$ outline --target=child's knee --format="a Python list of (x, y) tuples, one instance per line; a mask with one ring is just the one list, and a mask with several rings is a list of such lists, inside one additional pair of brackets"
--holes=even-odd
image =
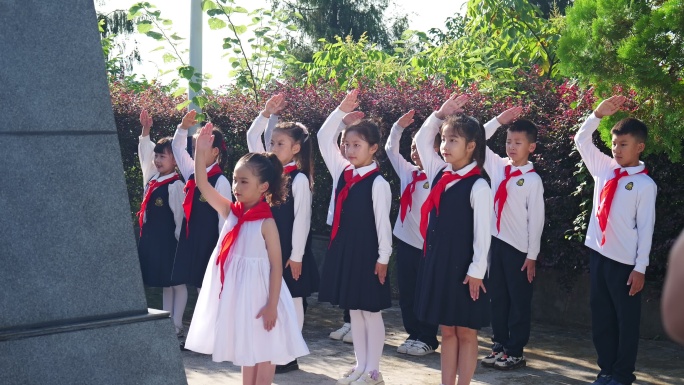
[(464, 342), (468, 342), (477, 341), (477, 330), (464, 327), (456, 327), (455, 333), (457, 338), (461, 341)]
[(441, 331), (442, 339), (446, 338), (451, 339), (456, 338), (457, 334), (456, 333), (456, 327), (450, 326), (441, 326)]

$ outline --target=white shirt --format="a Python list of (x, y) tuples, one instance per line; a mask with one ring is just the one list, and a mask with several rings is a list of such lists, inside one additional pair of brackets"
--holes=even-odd
[[(508, 193), (505, 205), (502, 210), (500, 225), (500, 231), (497, 231), (496, 216), (497, 203), (495, 203), (491, 226), (492, 235), (514, 247), (521, 252), (527, 253), (527, 259), (536, 260), (540, 249), (541, 237), (544, 225), (545, 211), (542, 180), (536, 172), (528, 172), (534, 168), (532, 161), (520, 167), (515, 167), (510, 159), (501, 157), (487, 146), (484, 166), (485, 170), (490, 177), (493, 197), (504, 179), (506, 166), (511, 165), (510, 173), (521, 170), (522, 175), (510, 178), (506, 185)], [(493, 135), (501, 125), (495, 117), (484, 126), (487, 140)]]
[[(657, 192), (657, 186), (647, 174), (637, 174), (646, 168), (642, 161), (638, 166), (623, 168), (611, 157), (603, 153), (593, 144), (592, 135), (601, 121), (592, 113), (578, 131), (574, 139), (579, 152), (588, 170), (594, 179), (593, 205), (586, 237), (585, 245), (606, 257), (621, 263), (635, 266), (634, 270), (644, 274), (648, 265), (655, 220), (655, 203)], [(601, 246), (602, 235), (597, 216), (597, 211), (601, 192), (607, 181), (614, 178), (614, 169), (628, 172), (628, 176), (620, 178), (612, 203), (605, 232), (606, 242)]]
[[(161, 182), (178, 175), (174, 172), (160, 177), (154, 164), (154, 150), (155, 144), (151, 141), (149, 136), (139, 136), (138, 154), (143, 176), (143, 183), (146, 194), (147, 190), (148, 182), (154, 180)], [(179, 239), (184, 213), (182, 205), (184, 198), (184, 193), (183, 191), (184, 185), (182, 181), (178, 180), (169, 184), (168, 189), (168, 194), (169, 206), (173, 214), (175, 229), (174, 233), (177, 240)], [(144, 212), (143, 223), (146, 223), (146, 214)]]
[[(302, 262), (306, 244), (310, 229), (312, 209), (312, 194), (308, 178), (305, 174), (300, 172), (296, 176), (292, 182), (292, 192), (294, 208), (294, 217), (292, 233), (292, 250), (289, 259), (295, 262)], [(264, 152), (264, 147), (260, 140), (263, 133), (264, 139), (267, 148), (270, 150), (270, 134), (278, 121), (278, 116), (272, 114), (270, 119), (266, 119), (263, 115), (259, 114), (252, 124), (247, 133), (248, 148), (250, 152)], [(293, 161), (284, 166), (286, 167), (297, 164)], [(268, 138), (264, 132), (270, 130)]]
[[(406, 214), (404, 221), (401, 221), (401, 214), (398, 215), (394, 226), (393, 234), (402, 241), (418, 249), (422, 249), (424, 242), (423, 238), (420, 232), (421, 208), (430, 193), (430, 185), (433, 180), (427, 180), (416, 183), (412, 195), (412, 203)], [(395, 123), (392, 128), (388, 139), (385, 148), (388, 157), (392, 165), (400, 180), (400, 196), (413, 179), (413, 172), (418, 171), (419, 175), (424, 174), (420, 168), (406, 160), (399, 152), (400, 140), (404, 128)]]
[[(341, 174), (348, 166), (353, 169), (353, 175), (364, 175), (378, 168), (375, 162), (369, 165), (357, 169), (341, 155), (336, 142), (345, 113), (338, 108), (327, 118), (317, 135), (320, 151), (326, 165), (333, 179), (334, 192)], [(377, 263), (388, 264), (392, 250), (392, 230), (389, 215), (392, 197), (389, 183), (380, 175), (374, 179), (372, 189), (373, 208), (378, 241), (378, 256)]]
[[(177, 128), (172, 141), (172, 148), (177, 165), (184, 179), (187, 181), (192, 174), (194, 174), (195, 164), (194, 160), (187, 151), (187, 140), (188, 130)], [(231, 184), (226, 177), (222, 173), (219, 177), (214, 187), (222, 196), (231, 201), (233, 201)], [(218, 231), (220, 232), (226, 219), (217, 213), (219, 221), (218, 222)], [(206, 168), (207, 172), (218, 163), (214, 163)]]
[[(333, 186), (332, 184), (331, 194), (326, 220), (327, 225), (332, 226), (334, 216), (335, 202), (335, 196), (337, 180), (333, 180)], [(339, 125), (334, 135), (335, 144), (339, 137), (339, 136), (346, 126), (342, 121)], [(338, 152), (341, 154), (339, 147), (337, 147)]]
[[(487, 270), (489, 249), (491, 242), (491, 220), (493, 209), (493, 200), (490, 187), (484, 179), (479, 179), (474, 183), (470, 195), (470, 203), (474, 213), (474, 233), (473, 248), (474, 252), (473, 259), (466, 274), (474, 278), (483, 279)], [(420, 158), (429, 181), (433, 181), (437, 175), (443, 171), (465, 175), (477, 165), (474, 161), (461, 169), (454, 171), (451, 164), (445, 162), (434, 150), (434, 140), (443, 121), (437, 118), (433, 112), (426, 120), (414, 138)], [(445, 191), (460, 181), (457, 180), (446, 185)], [(458, 222), (458, 217), (453, 219)]]

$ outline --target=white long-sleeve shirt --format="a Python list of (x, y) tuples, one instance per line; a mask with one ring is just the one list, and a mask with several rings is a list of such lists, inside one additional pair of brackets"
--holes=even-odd
[[(333, 179), (334, 191), (341, 173), (350, 166), (353, 170), (353, 175), (364, 175), (378, 168), (375, 162), (367, 166), (356, 168), (340, 154), (336, 141), (342, 124), (342, 120), (346, 114), (338, 108), (327, 118), (317, 135), (320, 151), (326, 165)], [(389, 259), (392, 252), (392, 229), (389, 217), (391, 202), (391, 192), (389, 184), (381, 175), (373, 180), (372, 192), (373, 208), (378, 241), (378, 263), (385, 264), (389, 263)]]
[[(174, 156), (178, 167), (184, 179), (187, 181), (190, 176), (194, 174), (195, 163), (194, 160), (187, 151), (187, 140), (188, 130), (177, 128), (172, 141), (172, 147)], [(220, 175), (214, 187), (222, 196), (231, 201), (232, 201), (232, 189), (231, 184), (224, 175)], [(218, 217), (218, 231), (220, 232), (226, 219), (217, 213)], [(207, 172), (217, 163), (214, 163), (206, 168)]]
[[(544, 193), (542, 180), (536, 172), (528, 172), (534, 168), (533, 162), (529, 162), (521, 167), (516, 167), (508, 157), (504, 158), (495, 153), (487, 145), (484, 168), (491, 179), (491, 188), (494, 195), (505, 178), (505, 167), (511, 165), (510, 173), (521, 170), (522, 175), (510, 178), (506, 185), (508, 193), (505, 205), (502, 210), (500, 224), (500, 231), (497, 231), (496, 207), (494, 207), (491, 230), (492, 235), (505, 242), (522, 252), (527, 254), (527, 259), (536, 260), (540, 250), (541, 237), (545, 218)], [(491, 137), (501, 125), (495, 117), (484, 126), (487, 140)]]
[[(422, 249), (424, 242), (423, 238), (420, 232), (421, 208), (430, 193), (430, 186), (433, 180), (426, 180), (417, 183), (412, 194), (412, 204), (410, 210), (408, 210), (404, 221), (402, 223), (400, 212), (397, 218), (394, 227), (393, 234), (402, 241), (418, 249)], [(399, 152), (400, 140), (404, 128), (395, 123), (392, 128), (388, 139), (385, 148), (388, 157), (392, 165), (400, 180), (400, 196), (413, 179), (413, 172), (418, 170), (419, 174), (425, 174), (419, 167), (407, 161)]]
[[(155, 180), (161, 182), (177, 175), (177, 173), (173, 172), (164, 176), (159, 176), (154, 163), (154, 150), (155, 144), (151, 141), (149, 136), (139, 136), (138, 154), (143, 176), (143, 185), (147, 193), (148, 182)], [(184, 185), (182, 181), (178, 180), (169, 184), (168, 189), (168, 194), (169, 206), (173, 214), (175, 229), (174, 233), (177, 240), (179, 239), (184, 213), (182, 205), (184, 198), (184, 193), (183, 191)], [(144, 213), (143, 222), (146, 222), (146, 213)]]
[[(490, 187), (484, 179), (479, 179), (473, 185), (470, 195), (470, 203), (473, 210), (474, 222), (473, 259), (468, 269), (467, 275), (480, 279), (484, 278), (487, 271), (489, 249), (491, 242), (491, 221), (493, 209), (493, 200)], [(453, 170), (451, 164), (444, 161), (434, 150), (434, 140), (443, 121), (433, 113), (426, 120), (414, 138), (420, 158), (429, 181), (433, 181), (435, 177), (443, 172), (456, 173), (460, 175), (465, 175), (477, 165), (474, 161), (468, 165), (458, 170)], [(457, 180), (446, 185), (445, 191), (460, 181)], [(458, 221), (458, 217), (453, 220)]]
[[(657, 189), (655, 182), (646, 174), (638, 174), (646, 168), (642, 161), (638, 166), (622, 168), (615, 159), (603, 153), (593, 144), (592, 135), (601, 121), (592, 113), (578, 131), (574, 139), (579, 152), (584, 162), (595, 181), (593, 196), (593, 205), (586, 237), (585, 245), (606, 257), (621, 263), (635, 266), (634, 270), (644, 274), (649, 262), (649, 258), (655, 221), (655, 204)], [(620, 179), (614, 196), (605, 231), (606, 242), (601, 246), (602, 235), (597, 216), (597, 210), (600, 203), (600, 195), (603, 188), (609, 180), (614, 178), (614, 169), (628, 172), (628, 175)]]
[[(292, 193), (294, 208), (294, 217), (292, 233), (292, 250), (289, 259), (295, 262), (302, 262), (306, 244), (310, 229), (312, 209), (312, 194), (307, 176), (300, 172), (296, 176), (292, 182)], [(278, 121), (278, 117), (274, 114), (268, 119), (259, 114), (252, 124), (247, 133), (248, 148), (250, 152), (264, 152), (264, 147), (260, 140), (263, 133), (267, 150), (270, 150), (270, 134)], [(285, 167), (295, 165), (294, 161), (284, 165)], [(270, 127), (270, 132), (267, 139), (265, 131), (268, 132)]]

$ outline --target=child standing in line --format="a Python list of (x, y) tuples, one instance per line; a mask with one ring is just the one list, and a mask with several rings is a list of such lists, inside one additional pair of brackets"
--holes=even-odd
[(519, 106), (505, 111), (485, 125), (486, 139), (490, 138), (501, 125), (507, 125), (506, 152), (507, 158), (501, 157), (487, 147), (484, 168), (491, 179), (492, 189), (495, 193), (491, 232), (492, 237), (488, 286), (491, 302), (492, 339), (493, 343), (492, 352), (480, 362), (484, 366), (504, 370), (513, 370), (527, 365), (522, 351), (529, 340), (531, 324), (531, 304), (536, 261), (539, 252), (544, 222), (544, 205), (542, 181), (529, 158), (536, 148), (537, 128), (531, 121), (516, 118), (523, 112)]
[[(400, 118), (393, 126), (385, 147), (387, 155), (395, 171), (399, 177), (402, 194), (400, 200), (400, 211), (395, 224), (393, 233), (398, 240), (396, 256), (397, 275), (399, 287), (401, 312), (404, 327), (409, 336), (397, 349), (398, 353), (421, 356), (433, 353), (438, 346), (437, 333), (438, 325), (419, 321), (414, 313), (415, 293), (420, 261), (422, 260), (424, 240), (420, 232), (420, 208), (425, 201), (430, 191), (430, 183), (425, 173), (422, 169), (422, 164), (416, 148), (415, 140), (412, 142), (410, 157), (414, 164), (407, 161), (399, 152), (400, 140), (402, 134), (406, 127), (413, 123), (413, 118), (415, 111), (411, 110)], [(434, 151), (438, 151), (441, 138), (435, 135)]]
[[(189, 284), (199, 289), (201, 285), (213, 247), (216, 243), (220, 232), (225, 220), (211, 207), (202, 193), (197, 189), (194, 177), (195, 162), (186, 150), (188, 129), (197, 124), (195, 119), (196, 111), (188, 111), (175, 133), (172, 144), (174, 155), (181, 173), (186, 181), (185, 191), (186, 195), (183, 204), (185, 214), (175, 258), (172, 281), (178, 284)], [(225, 198), (231, 200), (230, 183), (227, 178), (223, 175), (222, 168), (227, 156), (227, 150), (223, 134), (220, 130), (214, 129), (213, 133), (214, 143), (209, 156), (204, 158), (210, 184)]]
[[(416, 311), (418, 319), (424, 322), (440, 325), (442, 334), (441, 363), (442, 381), (443, 385), (454, 385), (458, 373), (458, 385), (470, 384), (476, 368), (478, 351), (477, 330), (489, 324), (489, 301), (483, 280), (487, 271), (487, 260), (491, 238), (490, 228), (493, 202), (489, 186), (480, 174), (479, 166), (484, 163), (485, 149), (485, 135), (483, 126), (474, 118), (467, 116), (453, 116), (463, 105), (468, 98), (453, 95), (427, 119), (416, 135), (415, 140), (419, 155), (428, 178), (432, 183), (432, 189), (421, 209), (421, 232), (425, 240), (425, 255), (417, 285), (416, 298)], [(444, 160), (433, 149), (434, 137), (440, 131), (442, 140), (440, 149)]]
[(171, 146), (172, 137), (161, 138), (155, 145), (150, 139), (150, 130), (154, 120), (144, 109), (139, 116), (143, 131), (139, 137), (138, 154), (145, 183), (145, 190), (139, 213), (140, 236), (138, 250), (144, 285), (163, 288), (163, 310), (168, 311), (174, 323), (176, 332), (179, 337), (183, 336), (183, 326), (182, 319), (187, 301), (187, 289), (185, 285), (172, 285), (171, 278), (174, 258), (184, 214), (182, 204), (184, 196), (183, 184), (175, 170), (176, 165)]
[(317, 134), (322, 155), (337, 186), (334, 217), (330, 244), (323, 267), (322, 280), (324, 284), (319, 289), (319, 299), (350, 310), (351, 322), (354, 337), (353, 341), (357, 364), (338, 380), (338, 384), (372, 385), (384, 384), (379, 368), (385, 337), (385, 329), (380, 310), (391, 307), (390, 285), (386, 280), (387, 266), (391, 252), (391, 225), (389, 219), (391, 196), (389, 185), (380, 174), (373, 155), (378, 151), (380, 136), (379, 128), (369, 121), (361, 120), (346, 127), (344, 143), (347, 159), (340, 155), (335, 142), (337, 129), (346, 114), (352, 112), (358, 105), (357, 101), (358, 89), (348, 94), (340, 105), (328, 118)]
[[(283, 165), (283, 172), (289, 176), (287, 184), (288, 195), (285, 203), (271, 208), (278, 229), (284, 267), (283, 278), (294, 300), (300, 332), (304, 323), (304, 299), (313, 293), (318, 291), (319, 273), (311, 248), (310, 228), (312, 201), (311, 181), (313, 177), (312, 146), (308, 129), (300, 123), (284, 122), (276, 125), (268, 134), (267, 149), (275, 154)], [(270, 121), (270, 117), (282, 111), (287, 103), (282, 94), (277, 94), (267, 101), (264, 109), (254, 121), (247, 133), (248, 151), (261, 153), (265, 152), (264, 146), (261, 142), (261, 137)], [(283, 373), (299, 369), (298, 364), (295, 360), (286, 365), (276, 367), (276, 373)]]
[(276, 364), (285, 364), (309, 353), (300, 331), (291, 295), (283, 283), (282, 262), (278, 229), (270, 208), (282, 203), (286, 199), (285, 182), (280, 162), (274, 154), (247, 154), (240, 159), (235, 168), (233, 187), (237, 204), (221, 195), (209, 182), (204, 165), (212, 150), (212, 128), (210, 122), (201, 130), (197, 139), (196, 164), (195, 174), (197, 186), (210, 204), (226, 219), (221, 235), (221, 241), (217, 243), (208, 265), (186, 343), (186, 348), (200, 353), (211, 354), (214, 362), (230, 361), (242, 367), (243, 385), (263, 385), (272, 383)]
[(644, 123), (634, 118), (627, 118), (620, 121), (611, 129), (612, 139), (612, 158), (604, 154), (593, 144), (592, 137), (602, 118), (616, 113), (628, 98), (621, 96), (612, 96), (601, 103), (580, 128), (574, 139), (579, 152), (588, 170), (594, 178), (593, 206), (585, 243), (590, 249), (590, 303), (592, 315), (592, 332), (594, 345), (597, 352), (600, 371), (594, 384), (630, 385), (637, 379), (634, 375), (640, 330), (641, 296), (648, 264), (655, 221), (655, 205), (657, 186), (648, 175), (644, 163), (640, 161), (640, 154), (644, 151), (648, 130)]

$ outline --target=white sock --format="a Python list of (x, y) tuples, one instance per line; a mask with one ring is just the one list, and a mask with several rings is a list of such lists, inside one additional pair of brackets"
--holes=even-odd
[(173, 291), (173, 306), (172, 317), (174, 321), (174, 325), (182, 330), (183, 326), (182, 320), (184, 312), (187, 304), (188, 294), (186, 285), (178, 285), (172, 287)]
[(301, 297), (296, 297), (298, 298), (293, 298), (293, 300), (296, 312), (297, 318), (298, 323), (300, 331), (303, 330), (304, 319), (304, 315), (303, 298)]
[(172, 316), (173, 306), (173, 291), (172, 287), (163, 287), (163, 310), (169, 312)]
[(364, 320), (363, 311), (359, 310), (350, 310), (351, 327), (351, 331), (353, 335), (353, 341), (354, 351), (356, 356), (357, 364), (355, 368), (355, 372), (366, 372), (367, 364), (367, 350), (366, 329), (366, 325)]
[[(385, 328), (381, 312), (373, 312), (363, 311), (362, 313), (365, 322), (367, 346), (367, 356), (366, 373), (375, 370), (379, 371), (379, 365), (383, 350), (385, 337)], [(354, 333), (354, 340), (358, 336)]]

